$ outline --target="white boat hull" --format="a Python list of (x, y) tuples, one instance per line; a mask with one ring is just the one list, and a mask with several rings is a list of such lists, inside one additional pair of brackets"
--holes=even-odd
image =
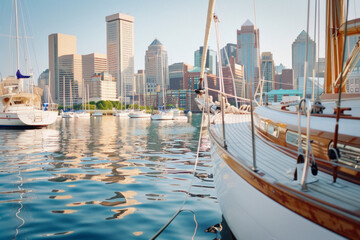
[(218, 153), (222, 154), (222, 149), (211, 139), (212, 151), (211, 155), (214, 163), (214, 170), (215, 186), (222, 213), (231, 230), (237, 239), (324, 239), (344, 239), (344, 238), (310, 221), (279, 204), (256, 189), (250, 184), (242, 178), (234, 171), (230, 167), (220, 156)]
[(143, 113), (130, 113), (128, 116), (131, 118), (150, 118), (151, 116), (151, 114)]
[(163, 113), (159, 113), (157, 114), (151, 115), (151, 120), (173, 120), (174, 118), (174, 114), (171, 112), (161, 112)]
[(27, 111), (15, 113), (13, 112), (6, 112), (0, 113), (0, 126), (3, 127), (40, 127), (47, 126), (52, 124), (56, 121), (58, 113), (53, 111), (52, 111), (33, 110), (35, 111)]

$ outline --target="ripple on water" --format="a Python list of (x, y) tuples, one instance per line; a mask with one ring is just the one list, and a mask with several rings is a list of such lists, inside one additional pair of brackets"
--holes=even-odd
[[(18, 239), (62, 238), (81, 239), (120, 239), (148, 239), (169, 220), (182, 203), (187, 193), (195, 161), (199, 130), (199, 116), (194, 114), (191, 122), (169, 122), (135, 121), (110, 117), (83, 119), (60, 119), (52, 126), (42, 129), (14, 131), (0, 130), (0, 222), (7, 222), (0, 225), (0, 239), (13, 239), (18, 228)], [(214, 236), (203, 232), (206, 228), (222, 221), (216, 198), (211, 175), (212, 171), (211, 160), (205, 155), (199, 158), (197, 173), (185, 207), (195, 211), (199, 224), (196, 239), (213, 239)], [(184, 213), (175, 219), (163, 235), (163, 239), (189, 239), (194, 231), (193, 214)]]

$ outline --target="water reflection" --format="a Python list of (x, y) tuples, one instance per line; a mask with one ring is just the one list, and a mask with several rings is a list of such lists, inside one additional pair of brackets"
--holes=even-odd
[[(4, 224), (0, 224), (0, 239), (9, 239), (15, 237), (15, 229), (19, 230), (17, 237), (28, 239), (70, 234), (75, 239), (100, 238), (105, 235), (110, 239), (117, 239), (117, 232), (121, 231), (124, 239), (136, 238), (147, 239), (171, 217), (173, 210), (178, 208), (182, 201), (191, 178), (197, 146), (199, 119), (195, 116), (192, 123), (184, 122), (154, 122), (142, 119), (126, 119), (110, 117), (83, 119), (59, 119), (54, 126), (43, 129), (14, 131), (0, 130), (0, 183), (2, 187), (0, 191), (0, 216), (14, 216)], [(190, 196), (189, 204), (209, 221), (220, 217), (212, 184), (211, 161), (205, 156), (200, 159), (197, 175)], [(175, 229), (168, 229), (176, 236), (183, 236)], [(24, 219), (26, 228), (22, 224), (15, 214)], [(181, 227), (192, 231), (193, 225)], [(47, 222), (57, 222), (51, 227)], [(199, 239), (207, 237), (198, 233)], [(176, 224), (184, 225), (180, 219)], [(93, 228), (83, 226), (98, 226)], [(16, 213), (23, 204), (18, 214)], [(215, 208), (209, 212), (209, 208)]]

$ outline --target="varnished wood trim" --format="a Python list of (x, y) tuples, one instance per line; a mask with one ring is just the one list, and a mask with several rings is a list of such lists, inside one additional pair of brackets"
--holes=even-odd
[(210, 129), (209, 134), (212, 140), (216, 145), (216, 152), (227, 164), (235, 172), (243, 179), (255, 188), (278, 203), (292, 211), (321, 226), (342, 236), (352, 239), (360, 239), (360, 222), (355, 219), (360, 217), (358, 213), (353, 213), (354, 218), (350, 217), (346, 210), (339, 208), (335, 210), (329, 205), (327, 203), (315, 198), (311, 198), (306, 193), (298, 194), (293, 190), (292, 191), (280, 184), (276, 183), (271, 183), (263, 179), (263, 173), (254, 173), (246, 164), (242, 164), (243, 161), (232, 156), (227, 150), (223, 149), (221, 145), (214, 136), (214, 134)]

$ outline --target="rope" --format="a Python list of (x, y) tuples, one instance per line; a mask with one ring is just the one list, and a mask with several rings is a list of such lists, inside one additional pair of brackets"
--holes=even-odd
[(171, 223), (177, 216), (177, 215), (183, 211), (189, 211), (193, 213), (194, 215), (194, 220), (196, 224), (195, 232), (192, 238), (193, 239), (194, 239), (198, 225), (196, 219), (195, 213), (193, 211), (189, 210), (184, 210), (182, 209), (184, 206), (190, 194), (191, 189), (192, 187), (196, 172), (198, 161), (200, 149), (200, 145), (201, 141), (202, 133), (201, 127), (203, 126), (204, 116), (204, 108), (205, 110), (204, 106), (202, 110), (202, 115), (200, 131), (198, 143), (197, 152), (191, 180), (187, 193), (181, 205), (178, 210), (162, 228), (153, 236), (149, 239), (153, 240), (157, 238)]

